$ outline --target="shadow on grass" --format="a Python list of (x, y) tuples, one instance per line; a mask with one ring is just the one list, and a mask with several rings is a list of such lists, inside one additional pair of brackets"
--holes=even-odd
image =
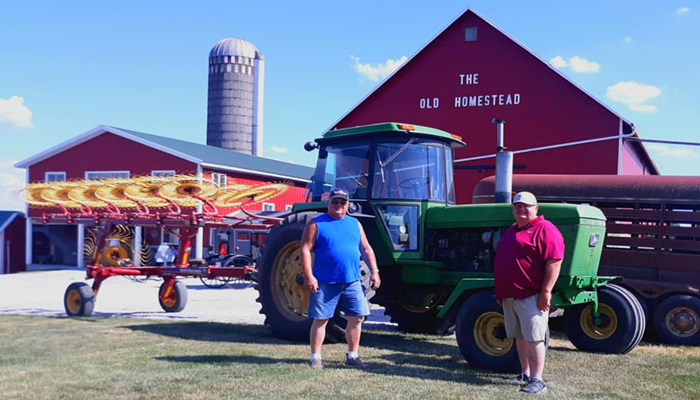
[[(409, 335), (387, 332), (371, 332), (363, 332), (362, 346), (391, 352), (381, 356), (363, 372), (389, 376), (399, 376), (474, 384), (493, 384), (493, 379), (489, 379), (489, 372), (469, 367), (463, 360), (454, 340), (444, 339), (445, 343), (439, 343), (440, 338), (432, 339), (419, 335)], [(304, 347), (301, 354), (305, 354), (308, 343), (302, 342), (295, 343), (277, 339), (269, 328), (264, 326), (202, 322), (178, 322), (172, 323), (141, 324), (122, 326), (128, 329), (182, 339), (216, 342), (233, 342), (247, 344), (257, 344), (282, 345), (297, 344)], [(159, 357), (155, 359), (172, 362), (194, 363), (267, 364), (297, 364), (306, 368), (306, 359), (275, 358), (262, 356), (196, 355)], [(344, 363), (339, 360), (325, 360), (325, 369), (347, 369)]]

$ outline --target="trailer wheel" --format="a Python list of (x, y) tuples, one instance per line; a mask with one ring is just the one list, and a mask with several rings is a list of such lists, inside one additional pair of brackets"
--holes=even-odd
[(65, 310), (68, 316), (89, 316), (93, 314), (95, 302), (95, 296), (91, 287), (87, 284), (83, 282), (74, 282), (67, 287), (64, 296), (64, 304)]
[[(200, 277), (200, 281), (206, 286), (212, 288), (220, 288), (226, 285), (228, 281), (226, 277), (211, 278), (203, 276), (204, 277)], [(207, 266), (216, 266), (216, 268), (223, 267), (224, 263), (223, 259), (219, 256), (211, 256), (206, 259)]]
[(657, 333), (663, 341), (670, 344), (685, 345), (700, 345), (700, 299), (689, 295), (676, 295), (666, 299), (659, 304), (654, 316), (654, 326)]
[(646, 324), (642, 307), (634, 296), (627, 290), (617, 285), (611, 284), (599, 288), (598, 293), (599, 305), (598, 309), (599, 313), (598, 319), (592, 316), (593, 304), (579, 304), (566, 309), (564, 316), (564, 328), (570, 341), (579, 349), (584, 351), (615, 354), (625, 354), (635, 348), (643, 336)]
[(520, 367), (515, 340), (506, 337), (505, 325), (502, 307), (496, 302), (494, 293), (490, 291), (484, 291), (475, 294), (468, 298), (460, 308), (456, 323), (456, 337), (459, 349), (468, 363), (475, 366), (498, 371), (518, 371)]
[(182, 281), (176, 280), (172, 289), (167, 297), (164, 297), (168, 284), (165, 280), (161, 285), (159, 291), (159, 302), (162, 309), (167, 312), (180, 312), (186, 307), (188, 300), (188, 294), (186, 286)]

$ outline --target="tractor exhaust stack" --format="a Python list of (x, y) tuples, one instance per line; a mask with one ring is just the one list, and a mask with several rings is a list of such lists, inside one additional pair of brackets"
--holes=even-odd
[(495, 118), (491, 122), (497, 125), (497, 139), (495, 185), (495, 203), (511, 203), (513, 163), (513, 153), (507, 150), (504, 144), (504, 127), (505, 121)]

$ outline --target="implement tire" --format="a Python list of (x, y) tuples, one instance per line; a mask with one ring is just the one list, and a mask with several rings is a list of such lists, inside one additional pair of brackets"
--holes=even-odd
[(176, 280), (172, 289), (168, 297), (164, 299), (161, 298), (164, 294), (167, 287), (167, 282), (162, 283), (159, 290), (159, 303), (162, 309), (167, 312), (180, 312), (186, 307), (188, 300), (188, 294), (186, 285), (181, 280)]
[(91, 287), (87, 284), (83, 282), (74, 282), (69, 285), (64, 294), (64, 307), (68, 316), (89, 316), (93, 314), (95, 302), (95, 296)]
[(669, 344), (684, 345), (700, 345), (700, 299), (689, 295), (676, 295), (666, 299), (660, 303), (656, 310), (654, 317), (654, 326), (657, 333), (664, 342)]
[(626, 289), (614, 284), (609, 284), (598, 289), (599, 310), (599, 316), (597, 320), (592, 316), (593, 305), (589, 303), (576, 305), (566, 309), (564, 315), (564, 329), (569, 339), (576, 348), (583, 351), (614, 354), (626, 354), (636, 347), (641, 340), (645, 330), (646, 322), (643, 309), (636, 297)]
[(515, 341), (506, 337), (505, 325), (502, 307), (497, 304), (493, 291), (482, 291), (471, 296), (463, 303), (458, 314), (456, 324), (456, 337), (459, 348), (465, 359), (470, 365), (496, 371), (515, 372), (520, 370), (520, 366)]

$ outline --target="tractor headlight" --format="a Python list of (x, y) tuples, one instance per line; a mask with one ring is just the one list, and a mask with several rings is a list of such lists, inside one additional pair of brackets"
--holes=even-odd
[(592, 247), (596, 247), (599, 243), (599, 239), (600, 237), (598, 233), (594, 233), (590, 235), (589, 240), (589, 246)]

